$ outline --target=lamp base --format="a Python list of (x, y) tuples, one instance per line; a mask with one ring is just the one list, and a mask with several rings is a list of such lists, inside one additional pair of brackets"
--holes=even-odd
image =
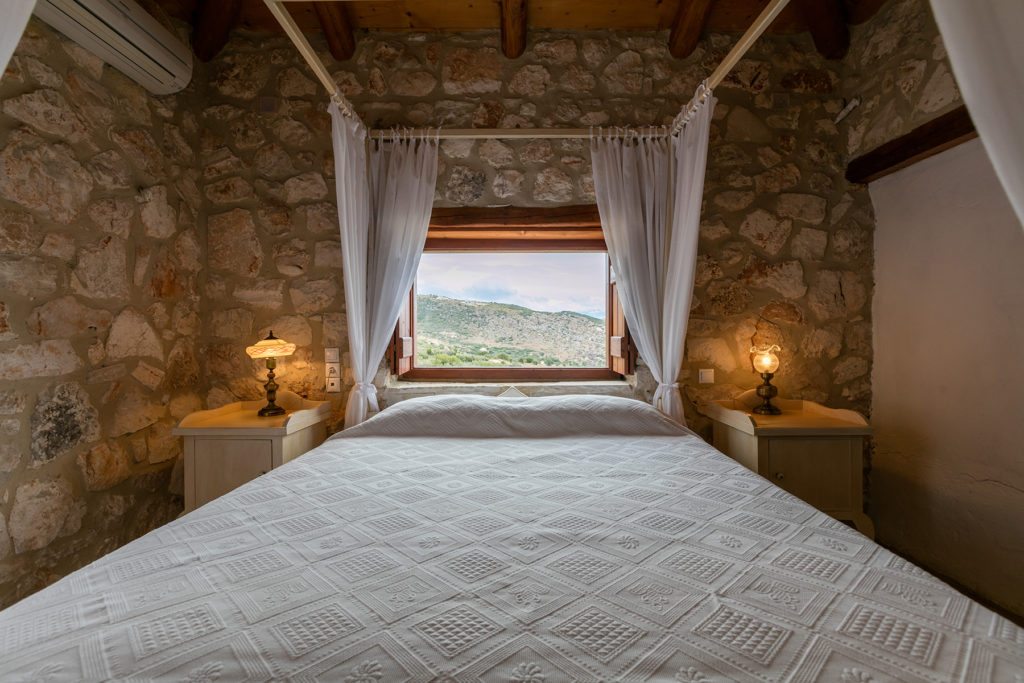
[(752, 413), (763, 415), (779, 415), (782, 411), (778, 407), (771, 404), (771, 399), (778, 395), (778, 389), (770, 383), (773, 373), (761, 373), (764, 383), (756, 388), (756, 395), (763, 400), (762, 404), (757, 406), (752, 409)]
[(283, 415), (287, 412), (285, 409), (272, 403), (269, 403), (258, 411), (258, 416), (265, 417)]
[(276, 416), (285, 414), (287, 411), (275, 403), (277, 390), (279, 387), (275, 381), (276, 358), (272, 357), (266, 359), (266, 365), (268, 369), (268, 374), (267, 381), (264, 386), (265, 387), (268, 401), (266, 405), (258, 411), (258, 416), (263, 417)]

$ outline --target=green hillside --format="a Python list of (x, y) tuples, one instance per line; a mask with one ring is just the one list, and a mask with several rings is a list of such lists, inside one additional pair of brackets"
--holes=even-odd
[(605, 367), (605, 321), (570, 311), (556, 312), (537, 311), (516, 305), (455, 299), (434, 295), (416, 295), (416, 366), (421, 367), (440, 366), (461, 367)]

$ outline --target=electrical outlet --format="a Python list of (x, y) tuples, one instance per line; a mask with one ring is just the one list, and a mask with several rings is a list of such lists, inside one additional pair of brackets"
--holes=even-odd
[(341, 367), (340, 363), (334, 362), (325, 363), (326, 393), (339, 393), (341, 390), (342, 377), (341, 372)]
[(714, 369), (699, 369), (698, 374), (699, 384), (712, 384), (715, 382), (714, 375)]
[(324, 349), (324, 359), (326, 363), (340, 363), (340, 349), (337, 347), (330, 347)]

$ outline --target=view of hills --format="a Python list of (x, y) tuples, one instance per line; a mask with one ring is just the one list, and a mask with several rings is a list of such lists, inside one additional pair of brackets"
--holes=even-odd
[(434, 295), (419, 294), (416, 298), (416, 367), (602, 367), (606, 366), (605, 322), (600, 319), (571, 311), (552, 312), (536, 311), (518, 305), (457, 299)]

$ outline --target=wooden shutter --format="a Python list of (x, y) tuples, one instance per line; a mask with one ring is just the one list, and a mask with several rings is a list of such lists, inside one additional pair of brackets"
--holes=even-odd
[(618, 297), (615, 277), (609, 262), (608, 269), (608, 305), (607, 344), (609, 368), (614, 372), (624, 375), (635, 374), (636, 351), (627, 327), (621, 303)]
[(414, 352), (414, 324), (415, 302), (415, 286), (412, 287), (403, 304), (389, 350), (389, 357), (391, 368), (393, 373), (399, 376), (411, 371)]

